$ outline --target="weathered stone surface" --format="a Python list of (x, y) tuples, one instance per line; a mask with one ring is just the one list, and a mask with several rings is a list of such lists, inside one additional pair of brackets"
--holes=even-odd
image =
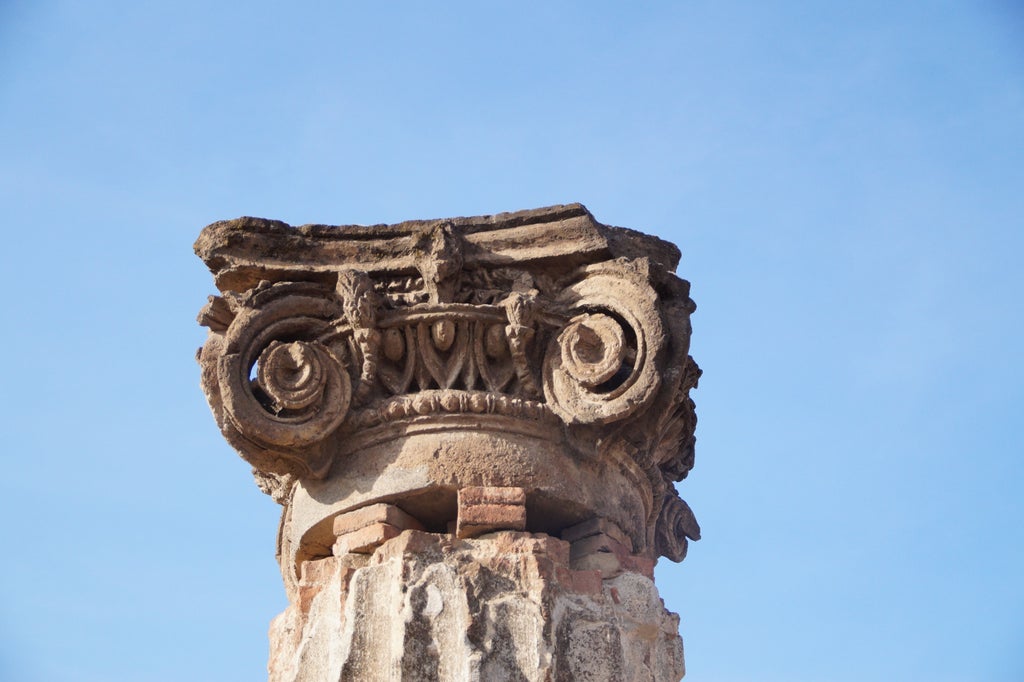
[(476, 505), (460, 511), (455, 534), (460, 538), (472, 537), (498, 530), (524, 530), (526, 526), (526, 511), (525, 506), (517, 505)]
[(514, 487), (487, 487), (479, 486), (460, 489), (458, 493), (458, 514), (455, 534), (460, 538), (472, 537), (498, 530), (525, 530), (527, 521), (526, 500), (525, 489)]
[(595, 571), (600, 575), (602, 579), (607, 579), (619, 575), (622, 571), (622, 565), (618, 557), (615, 553), (607, 552), (594, 552), (582, 555), (573, 559), (571, 565), (574, 570), (583, 571)]
[(697, 533), (695, 523), (678, 523), (679, 514), (660, 514), (678, 498), (672, 484), (692, 467), (694, 412), (688, 394), (701, 372), (688, 356), (690, 300), (687, 283), (672, 274), (679, 251), (659, 239), (600, 224), (579, 204), (500, 215), (366, 227), (290, 226), (249, 217), (206, 227), (195, 246), (222, 290), (199, 315), (211, 332), (200, 356), (204, 387), (224, 435), (257, 470), (262, 486), (289, 507), (281, 541), (287, 581), (292, 587), (304, 559), (326, 555), (331, 539), (330, 518), (376, 502), (394, 502), (438, 531), (454, 518), (456, 491), (475, 486), (523, 487), (538, 531), (557, 532), (595, 516), (606, 516), (628, 535), (636, 551), (679, 557)]
[(458, 502), (461, 509), (479, 505), (515, 505), (524, 506), (526, 502), (526, 494), (524, 489), (515, 487), (487, 487), (480, 486), (463, 488), (458, 491)]
[(385, 523), (373, 523), (364, 527), (338, 536), (333, 546), (332, 551), (335, 556), (349, 553), (370, 553), (385, 541), (397, 536), (402, 531), (398, 527)]
[[(644, 638), (668, 623), (650, 581), (659, 555), (679, 562), (701, 529), (674, 486), (692, 469), (696, 414), (689, 394), (702, 373), (689, 355), (690, 284), (673, 274), (680, 252), (660, 239), (598, 223), (582, 205), (574, 204), (507, 214), (372, 226), (301, 226), (253, 218), (213, 223), (194, 245), (220, 289), (198, 316), (210, 332), (199, 355), (203, 386), (221, 433), (253, 468), (258, 485), (284, 507), (277, 551), (291, 607), (273, 626), (272, 678), (279, 679), (671, 679), (682, 672), (681, 648)], [(647, 604), (629, 624), (622, 598)]]
[(625, 545), (608, 535), (601, 533), (576, 540), (571, 544), (570, 559), (576, 559), (597, 552), (602, 552), (611, 553), (617, 556), (628, 554), (629, 550)]
[(573, 571), (568, 564), (568, 543), (553, 538), (514, 532), (499, 532), (484, 538), (461, 540), (444, 535), (406, 531), (366, 558), (333, 557), (305, 563), (301, 582), (304, 598), (293, 605), (272, 624), (271, 679), (277, 682), (345, 680), (375, 681), (510, 680), (678, 681), (684, 674), (683, 655), (677, 616), (666, 611), (650, 578), (625, 572), (604, 581), (593, 571)]
[(624, 534), (619, 527), (604, 517), (596, 517), (589, 520), (563, 530), (561, 534), (562, 539), (572, 542), (585, 538), (597, 535), (607, 535), (626, 547), (629, 552), (633, 551), (632, 543), (628, 536)]
[(385, 523), (404, 530), (406, 529), (425, 530), (420, 522), (394, 505), (379, 503), (339, 515), (333, 520), (333, 531), (336, 536), (344, 535), (375, 523)]

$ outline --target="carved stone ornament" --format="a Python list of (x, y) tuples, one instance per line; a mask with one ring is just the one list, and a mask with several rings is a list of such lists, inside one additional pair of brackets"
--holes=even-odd
[(291, 593), (297, 590), (303, 562), (332, 555), (335, 517), (379, 502), (397, 506), (429, 531), (443, 534), (456, 519), (459, 491), (476, 485), (525, 490), (526, 532), (558, 535), (565, 529), (599, 516), (620, 528), (636, 557), (682, 559), (689, 541), (701, 535), (695, 517), (673, 487), (693, 466), (695, 415), (689, 394), (701, 373), (689, 354), (691, 302), (688, 283), (673, 274), (680, 255), (675, 246), (649, 235), (597, 223), (583, 205), (573, 204), (507, 214), (372, 226), (291, 225), (251, 217), (215, 223), (204, 229), (194, 248), (213, 273), (218, 291), (198, 316), (210, 333), (199, 354), (203, 388), (225, 439), (253, 466), (259, 485), (284, 506), (279, 546), (282, 569)]

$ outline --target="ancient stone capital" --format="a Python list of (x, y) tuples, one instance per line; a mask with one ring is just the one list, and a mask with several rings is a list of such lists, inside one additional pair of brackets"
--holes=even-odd
[[(674, 275), (680, 252), (671, 244), (635, 231), (599, 224), (582, 205), (574, 204), (506, 214), (371, 226), (290, 225), (251, 217), (215, 223), (204, 229), (194, 248), (213, 273), (218, 290), (198, 317), (210, 334), (199, 355), (203, 387), (224, 438), (252, 465), (259, 485), (285, 507), (279, 539), (280, 563), (293, 603), (300, 597), (304, 563), (375, 546), (402, 532), (473, 533), (473, 528), (503, 528), (553, 536), (598, 518), (622, 534), (611, 548), (652, 565), (659, 555), (679, 562), (700, 532), (693, 514), (673, 487), (693, 466), (695, 415), (689, 394), (701, 373), (689, 354), (691, 302), (688, 283)], [(384, 503), (399, 511), (365, 511), (381, 517), (339, 539), (334, 526), (337, 518)], [(476, 504), (466, 490), (479, 488), (494, 499)], [(396, 524), (399, 513), (415, 520), (415, 526)], [(504, 489), (522, 491), (522, 498), (505, 497)]]

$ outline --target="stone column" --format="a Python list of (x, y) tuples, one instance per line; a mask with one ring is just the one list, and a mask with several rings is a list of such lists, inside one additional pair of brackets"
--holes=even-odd
[(695, 411), (688, 394), (701, 372), (688, 353), (692, 303), (687, 282), (673, 275), (680, 252), (660, 239), (599, 223), (578, 203), (510, 214), (372, 226), (291, 225), (247, 217), (205, 227), (195, 246), (219, 289), (198, 317), (210, 334), (199, 355), (203, 387), (224, 438), (252, 465), (257, 484), (284, 507), (276, 547), (290, 606), (271, 623), (270, 680), (361, 680), (679, 680), (685, 672), (677, 616), (665, 609), (652, 580), (658, 557), (681, 561), (700, 528), (674, 486), (693, 466)]

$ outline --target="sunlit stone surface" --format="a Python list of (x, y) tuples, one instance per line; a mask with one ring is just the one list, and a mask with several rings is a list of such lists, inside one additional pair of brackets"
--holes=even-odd
[(674, 487), (692, 468), (695, 413), (689, 395), (701, 372), (688, 354), (692, 303), (688, 283), (673, 274), (680, 254), (672, 244), (630, 230), (601, 225), (579, 204), (507, 214), (373, 226), (301, 226), (250, 217), (206, 227), (195, 245), (220, 290), (199, 315), (210, 334), (199, 355), (203, 387), (225, 439), (252, 465), (258, 485), (284, 506), (277, 550), (290, 604), (271, 626), (270, 678), (276, 680), (679, 680), (684, 672), (677, 617), (665, 610), (651, 577), (659, 555), (680, 562), (700, 528)]

